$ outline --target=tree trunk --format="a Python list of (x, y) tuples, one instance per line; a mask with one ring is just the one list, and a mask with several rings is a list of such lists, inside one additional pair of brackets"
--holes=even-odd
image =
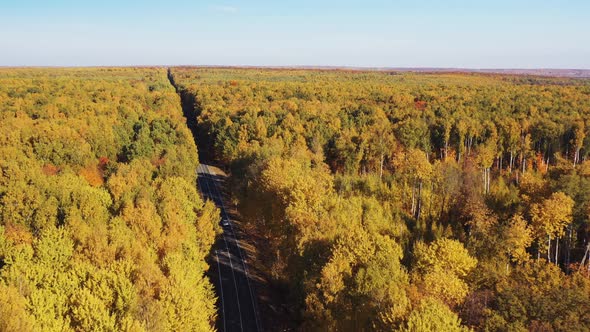
[(555, 255), (555, 264), (558, 265), (558, 260), (559, 244), (559, 237), (556, 238)]
[(483, 181), (483, 190), (484, 196), (486, 193), (486, 168), (484, 168), (486, 167), (482, 168), (481, 172), (481, 176)]
[(418, 221), (420, 217), (422, 201), (421, 193), (422, 189), (422, 180), (419, 181), (418, 194), (417, 202), (416, 215), (416, 220)]
[(551, 262), (550, 251), (551, 237), (549, 234), (548, 239), (547, 257), (548, 261)]
[(434, 195), (434, 181), (430, 181), (431, 185), (431, 191), (429, 197), (429, 204), (428, 213), (429, 219), (433, 220), (432, 219), (432, 214), (433, 216), (432, 209), (432, 199)]
[(491, 171), (489, 167), (487, 170), (487, 193), (491, 192), (490, 191), (490, 181), (491, 177), (490, 175)]
[(415, 180), (412, 186), (412, 201), (411, 210), (411, 214), (414, 215), (415, 211), (415, 189), (416, 191)]
[[(590, 251), (590, 245), (589, 243), (586, 247), (586, 249), (583, 257), (581, 261), (580, 266), (582, 267), (586, 264), (586, 260), (589, 258), (588, 255)], [(587, 275), (590, 274), (590, 264), (587, 264)]]
[(569, 271), (570, 259), (571, 248), (572, 234), (572, 227), (571, 223), (568, 227), (568, 237), (566, 249), (566, 267)]

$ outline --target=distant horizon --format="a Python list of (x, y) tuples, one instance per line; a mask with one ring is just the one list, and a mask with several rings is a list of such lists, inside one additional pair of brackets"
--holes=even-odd
[(192, 67), (215, 68), (233, 68), (288, 69), (348, 69), (371, 70), (467, 70), (471, 71), (488, 70), (521, 70), (525, 71), (542, 70), (556, 70), (561, 71), (565, 70), (586, 71), (590, 71), (590, 68), (564, 67), (464, 67), (410, 66), (376, 66), (354, 65), (316, 65), (312, 64), (298, 65), (271, 65), (213, 64), (124, 64), (104, 65), (100, 64), (64, 65), (0, 65), (0, 68), (138, 68), (161, 67)]
[(575, 78), (586, 79), (590, 78), (590, 69), (580, 68), (469, 68), (447, 67), (374, 67), (352, 66), (327, 66), (305, 65), (283, 66), (266, 66), (244, 65), (172, 65), (157, 64), (153, 65), (128, 65), (112, 66), (108, 65), (104, 66), (100, 65), (96, 66), (0, 66), (0, 69), (34, 69), (85, 68), (148, 68), (152, 67), (161, 68), (202, 68), (253, 69), (288, 70), (292, 69), (309, 70), (336, 70), (367, 72), (395, 72), (432, 73), (494, 74), (505, 75), (514, 75), (565, 78)]

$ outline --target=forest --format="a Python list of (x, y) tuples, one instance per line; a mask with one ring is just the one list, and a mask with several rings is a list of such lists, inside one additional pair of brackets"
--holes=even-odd
[[(221, 231), (219, 209), (197, 193), (198, 152), (226, 168), (232, 200), (245, 224), (262, 239), (264, 248), (256, 258), (268, 279), (284, 293), (289, 312), (298, 331), (588, 331), (590, 325), (590, 80), (517, 75), (333, 70), (208, 68), (186, 67), (98, 68), (0, 68), (0, 331), (212, 331), (216, 328), (218, 296), (207, 274), (211, 247)], [(183, 114), (182, 104), (193, 106), (193, 114)], [(195, 138), (186, 124), (196, 122)]]
[(204, 203), (197, 193), (195, 172), (198, 162), (196, 146), (182, 113), (179, 96), (169, 82), (165, 68), (20, 68), (16, 69), (2, 68), (0, 72), (0, 331), (209, 331), (214, 329), (216, 296), (205, 272), (208, 268), (205, 259), (218, 232), (219, 211), (212, 203)]
[(194, 105), (200, 144), (231, 173), (231, 186), (240, 214), (263, 238), (266, 247), (259, 258), (272, 281), (284, 289), (301, 331), (587, 331), (590, 327), (590, 259), (588, 250), (590, 211), (590, 89), (589, 80), (489, 74), (372, 72), (337, 70), (206, 68), (176, 67), (170, 72), (183, 97)]

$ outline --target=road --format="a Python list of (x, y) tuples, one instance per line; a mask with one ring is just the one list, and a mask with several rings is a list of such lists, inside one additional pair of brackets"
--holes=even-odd
[(226, 210), (220, 188), (222, 177), (213, 173), (211, 167), (201, 163), (197, 169), (198, 179), (198, 186), (205, 200), (212, 200), (221, 211), (221, 222), (223, 233), (214, 245), (211, 269), (211, 273), (217, 277), (212, 279), (219, 299), (217, 304), (219, 308), (217, 326), (218, 331), (261, 331), (258, 313), (258, 305), (253, 281), (249, 273), (246, 254), (240, 244), (234, 223)]

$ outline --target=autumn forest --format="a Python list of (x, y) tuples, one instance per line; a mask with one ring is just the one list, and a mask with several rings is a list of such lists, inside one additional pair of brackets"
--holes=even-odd
[[(200, 161), (214, 163), (227, 174), (224, 196), (246, 230), (242, 240), (257, 248), (250, 259), (281, 299), (283, 325), (298, 331), (586, 331), (590, 329), (590, 80), (509, 74), (401, 72), (389, 71), (187, 67), (99, 68), (0, 68), (0, 331), (200, 331), (223, 330), (224, 301), (212, 273), (215, 241), (227, 230), (217, 204), (203, 196), (196, 174)], [(277, 331), (270, 317), (259, 330)]]

